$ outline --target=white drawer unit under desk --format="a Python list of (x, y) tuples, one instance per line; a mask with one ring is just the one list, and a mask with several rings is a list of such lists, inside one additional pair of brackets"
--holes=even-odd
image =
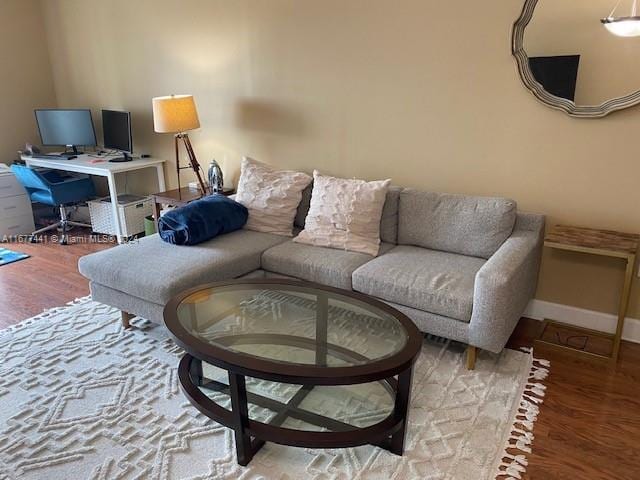
[(30, 199), (26, 191), (9, 168), (5, 164), (0, 164), (0, 241), (6, 240), (10, 240), (12, 236), (31, 234), (35, 229)]

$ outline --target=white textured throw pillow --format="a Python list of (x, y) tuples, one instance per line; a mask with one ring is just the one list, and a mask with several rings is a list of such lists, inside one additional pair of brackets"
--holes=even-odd
[(366, 182), (362, 180), (337, 178), (321, 175), (318, 171), (314, 171), (314, 183), (309, 211), (305, 221), (305, 228), (293, 241), (295, 242), (365, 253), (375, 256), (378, 254), (380, 242), (380, 222), (388, 188), (391, 180)]
[(287, 236), (292, 236), (294, 218), (304, 190), (312, 180), (311, 176), (304, 173), (291, 171), (276, 171), (267, 165), (244, 156), (241, 166), (241, 172), (235, 200), (247, 207), (249, 214), (248, 220), (244, 228), (256, 231)]

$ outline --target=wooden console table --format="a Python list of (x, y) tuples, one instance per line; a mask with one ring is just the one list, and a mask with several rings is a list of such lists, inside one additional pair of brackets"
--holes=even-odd
[[(595, 255), (619, 258), (626, 262), (624, 282), (619, 304), (617, 326), (614, 334), (574, 326), (546, 319), (542, 333), (535, 343), (559, 350), (572, 352), (615, 364), (618, 358), (625, 317), (626, 316), (636, 257), (640, 240), (640, 235), (612, 231), (557, 225), (546, 235), (544, 244), (546, 247)], [(584, 346), (572, 346), (568, 342), (555, 343), (549, 338), (548, 333), (550, 329), (556, 329), (556, 335), (560, 340), (559, 330), (569, 331), (585, 339)], [(606, 355), (587, 351), (586, 347), (590, 337), (596, 337), (609, 340), (612, 344), (610, 355)]]

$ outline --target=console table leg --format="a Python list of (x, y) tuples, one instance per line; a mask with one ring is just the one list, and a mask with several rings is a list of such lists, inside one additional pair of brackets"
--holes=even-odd
[(403, 455), (410, 400), (412, 380), (412, 367), (399, 374), (398, 379), (395, 403), (394, 412), (396, 418), (402, 421), (400, 429), (396, 433), (391, 436), (389, 450), (393, 453), (400, 456)]
[(238, 464), (245, 466), (250, 462), (253, 456), (253, 451), (251, 443), (251, 438), (246, 430), (248, 423), (248, 410), (246, 385), (244, 376), (229, 372), (229, 379), (230, 393), (232, 405), (232, 411), (234, 418), (234, 427), (237, 458)]
[(631, 286), (633, 277), (633, 273), (636, 259), (635, 255), (630, 255), (627, 261), (625, 272), (625, 276), (622, 294), (621, 294), (616, 332), (614, 336), (614, 341), (612, 355), (612, 361), (615, 365), (618, 359), (624, 324), (628, 306)]

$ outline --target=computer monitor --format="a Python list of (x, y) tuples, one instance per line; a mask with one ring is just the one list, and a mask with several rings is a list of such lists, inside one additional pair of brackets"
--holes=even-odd
[(47, 146), (64, 146), (67, 148), (71, 148), (72, 152), (65, 152), (66, 155), (76, 155), (83, 152), (78, 151), (78, 146), (97, 146), (95, 132), (90, 109), (35, 109), (35, 115), (41, 139), (42, 145)]
[(131, 119), (130, 112), (109, 110), (102, 110), (102, 117), (104, 144), (105, 149), (114, 149), (120, 151), (123, 155), (125, 160), (129, 160), (133, 151), (131, 127)]

